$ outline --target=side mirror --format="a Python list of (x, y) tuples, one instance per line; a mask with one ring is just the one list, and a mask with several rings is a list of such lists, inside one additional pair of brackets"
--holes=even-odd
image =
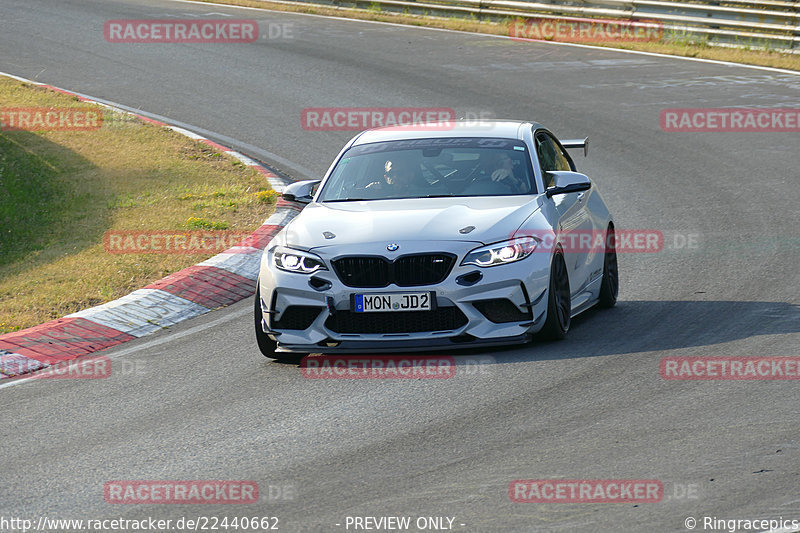
[(562, 194), (585, 191), (591, 188), (591, 180), (585, 175), (580, 173), (568, 171), (550, 171), (545, 174), (553, 177), (553, 186), (546, 189), (545, 194), (549, 198), (555, 195)]
[(316, 187), (322, 180), (306, 180), (292, 183), (285, 188), (282, 194), (284, 200), (306, 204), (310, 203), (313, 199), (313, 193)]

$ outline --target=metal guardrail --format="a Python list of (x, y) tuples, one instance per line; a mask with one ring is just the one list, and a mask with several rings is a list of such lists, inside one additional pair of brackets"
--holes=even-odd
[(433, 15), (474, 17), (481, 20), (536, 19), (601, 18), (628, 21), (650, 21), (663, 26), (665, 40), (701, 41), (713, 44), (758, 48), (767, 48), (800, 53), (800, 0), (565, 0), (537, 1), (515, 0), (313, 0), (307, 2), (302, 0), (298, 3), (310, 3), (326, 5), (380, 8), (384, 10)]

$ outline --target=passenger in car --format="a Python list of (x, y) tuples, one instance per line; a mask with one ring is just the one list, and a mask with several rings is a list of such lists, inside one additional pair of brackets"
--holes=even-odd
[(499, 152), (495, 158), (495, 165), (496, 169), (491, 173), (491, 180), (504, 185), (509, 188), (511, 192), (518, 193), (528, 192), (529, 186), (525, 181), (515, 176), (514, 162), (508, 154), (504, 152)]
[(385, 192), (382, 196), (387, 198), (412, 196), (411, 192), (415, 192), (415, 172), (412, 164), (408, 161), (399, 158), (392, 160), (386, 160), (384, 167), (385, 172), (382, 178), (371, 183), (366, 186), (366, 190), (373, 190)]

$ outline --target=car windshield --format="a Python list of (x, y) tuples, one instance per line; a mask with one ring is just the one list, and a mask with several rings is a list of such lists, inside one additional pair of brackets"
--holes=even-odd
[(458, 196), (496, 196), (530, 194), (537, 192), (527, 147), (521, 140), (490, 138), (433, 138), (371, 143), (352, 147), (343, 154), (320, 193), (319, 201), (324, 202)]

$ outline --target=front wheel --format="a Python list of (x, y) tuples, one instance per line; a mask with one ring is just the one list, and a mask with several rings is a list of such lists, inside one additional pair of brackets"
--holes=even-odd
[(565, 337), (571, 323), (571, 302), (569, 282), (566, 265), (562, 252), (560, 250), (555, 253), (551, 264), (547, 314), (545, 322), (539, 336), (545, 340), (560, 340)]
[(255, 292), (254, 313), (254, 322), (256, 339), (259, 350), (265, 357), (288, 363), (299, 363), (302, 358), (305, 354), (289, 353), (277, 352), (277, 342), (271, 338), (263, 331), (262, 326), (263, 313), (261, 309), (260, 289), (258, 285)]
[(603, 276), (599, 293), (599, 301), (598, 305), (603, 308), (612, 308), (616, 303), (618, 294), (619, 282), (614, 228), (610, 226), (607, 233), (604, 260)]

